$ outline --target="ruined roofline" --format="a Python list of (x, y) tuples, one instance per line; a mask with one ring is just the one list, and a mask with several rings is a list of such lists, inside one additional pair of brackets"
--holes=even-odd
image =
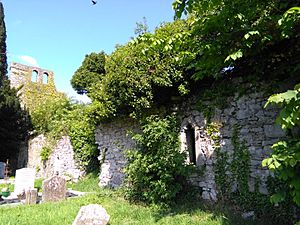
[(30, 66), (15, 62), (11, 62), (10, 67), (10, 69), (14, 68), (19, 70), (26, 71), (37, 71), (37, 72), (42, 74), (43, 73), (54, 74), (54, 72), (50, 70), (41, 68), (40, 67)]
[(55, 89), (54, 78), (54, 72), (50, 70), (39, 68), (40, 67), (29, 66), (14, 62), (13, 61), (10, 65), (10, 74), (9, 78), (11, 81), (11, 86), (17, 88), (21, 86), (21, 85), (25, 85), (31, 83), (39, 84), (44, 85), (49, 85), (54, 86), (54, 90)]

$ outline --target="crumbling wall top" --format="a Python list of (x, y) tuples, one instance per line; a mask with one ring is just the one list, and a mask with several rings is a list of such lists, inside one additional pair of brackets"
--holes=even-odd
[(21, 64), (20, 63), (12, 62), (10, 66), (10, 70), (14, 69), (26, 72), (38, 71), (37, 72), (42, 74), (45, 73), (50, 74), (48, 75), (52, 74), (52, 76), (54, 75), (53, 71), (37, 67), (30, 66)]
[(53, 71), (32, 66), (29, 66), (14, 62), (12, 62), (10, 66), (10, 76), (11, 86), (17, 88), (21, 86), (25, 86), (31, 83), (34, 83), (42, 85), (49, 85), (53, 87), (55, 90), (54, 79), (54, 75)]

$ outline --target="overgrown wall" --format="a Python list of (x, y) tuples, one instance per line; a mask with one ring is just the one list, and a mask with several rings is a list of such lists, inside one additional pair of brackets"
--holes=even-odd
[[(39, 135), (29, 140), (28, 145), (28, 150), (27, 154), (22, 154), (26, 157), (28, 157), (26, 165), (22, 165), (31, 168), (35, 168), (37, 173), (37, 177), (44, 177), (44, 178), (53, 176), (58, 174), (63, 176), (67, 176), (75, 180), (77, 180), (83, 173), (79, 168), (74, 159), (74, 152), (70, 140), (71, 139), (67, 136), (62, 137), (57, 143), (47, 160), (43, 162), (40, 155), (43, 147), (46, 146), (46, 139), (44, 135)], [(22, 156), (20, 156), (19, 161), (22, 162), (26, 161), (26, 159), (22, 159)]]
[[(194, 144), (195, 164), (204, 171), (202, 175), (193, 175), (191, 179), (193, 185), (199, 187), (202, 191), (202, 198), (215, 201), (220, 188), (216, 182), (216, 177), (226, 175), (229, 180), (233, 175), (231, 169), (237, 148), (244, 148), (245, 154), (249, 154), (249, 160), (248, 160), (250, 171), (248, 183), (250, 191), (254, 191), (256, 184), (258, 187), (258, 191), (264, 194), (268, 193), (266, 181), (271, 172), (265, 168), (262, 168), (262, 160), (270, 154), (270, 146), (285, 135), (283, 131), (275, 122), (279, 109), (272, 107), (263, 108), (269, 95), (263, 91), (253, 92), (251, 91), (247, 94), (241, 96), (237, 93), (227, 99), (229, 105), (223, 110), (216, 109), (211, 119), (205, 118), (202, 113), (197, 110), (197, 102), (199, 101), (194, 98), (182, 105), (181, 109), (182, 115), (181, 132), (180, 137), (182, 150), (189, 152), (191, 155), (191, 144), (187, 142), (191, 139), (188, 137), (189, 133), (193, 133), (195, 142)], [(216, 167), (225, 162), (223, 174), (217, 174)], [(234, 181), (229, 188), (233, 191), (238, 187)], [(239, 160), (235, 162), (239, 166)], [(223, 161), (226, 155), (226, 162)], [(244, 163), (241, 158), (240, 163)]]
[[(215, 109), (211, 119), (206, 118), (197, 106), (199, 102), (199, 97), (192, 97), (179, 104), (177, 113), (181, 121), (181, 130), (180, 135), (181, 145), (181, 149), (189, 154), (187, 161), (192, 163), (191, 151), (194, 151), (195, 157), (194, 162), (202, 172), (191, 176), (191, 182), (202, 191), (202, 199), (213, 200), (217, 200), (219, 189), (216, 180), (219, 175), (216, 171), (220, 164), (225, 163), (223, 172), (228, 178), (233, 177), (233, 173), (230, 169), (230, 164), (239, 163), (234, 161), (235, 155), (238, 150), (236, 145), (244, 149), (249, 158), (246, 164), (249, 164), (249, 174), (248, 185), (250, 191), (258, 191), (265, 194), (268, 193), (266, 182), (269, 175), (270, 177), (270, 171), (262, 167), (262, 160), (270, 154), (270, 146), (285, 135), (279, 126), (274, 124), (279, 111), (278, 108), (271, 107), (263, 108), (271, 92), (264, 91), (268, 89), (268, 84), (261, 84), (259, 88), (252, 88), (251, 84), (243, 84), (239, 78), (233, 82), (233, 85), (239, 85), (248, 89), (245, 93), (234, 93), (230, 96), (226, 97), (227, 105), (223, 110)], [(100, 181), (99, 186), (106, 186), (115, 187), (120, 186), (124, 178), (123, 169), (126, 162), (123, 153), (124, 149), (132, 148), (135, 144), (127, 134), (127, 130), (135, 129), (136, 125), (128, 120), (119, 120), (108, 123), (99, 125), (96, 132), (96, 141), (99, 146), (101, 154), (98, 159), (102, 160), (101, 168)], [(231, 192), (235, 190), (238, 184), (233, 179), (230, 185)], [(226, 155), (227, 159), (222, 162), (218, 155)], [(209, 104), (210, 100), (206, 98), (206, 103)], [(257, 185), (258, 190), (254, 190)]]

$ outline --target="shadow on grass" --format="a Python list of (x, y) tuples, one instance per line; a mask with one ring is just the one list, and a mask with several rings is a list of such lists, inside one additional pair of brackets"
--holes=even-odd
[(242, 218), (242, 213), (249, 212), (249, 211), (242, 210), (236, 206), (232, 203), (227, 201), (215, 203), (208, 202), (200, 199), (194, 196), (191, 196), (180, 198), (174, 205), (167, 208), (163, 207), (157, 209), (154, 214), (156, 221), (158, 221), (166, 217), (186, 214), (191, 215), (199, 214), (199, 212), (204, 212), (212, 215), (211, 219), (218, 221), (220, 225), (272, 225), (276, 224), (285, 225), (293, 225), (294, 223), (292, 218), (286, 215), (282, 212), (278, 213), (278, 209), (273, 212), (273, 208), (263, 209), (266, 211), (260, 212), (255, 212), (255, 215), (246, 219)]
[(197, 201), (193, 200), (182, 200), (177, 202), (176, 205), (166, 208), (161, 208), (156, 210), (154, 214), (156, 221), (158, 221), (168, 216), (168, 217), (172, 216), (188, 214), (189, 215), (201, 214), (201, 212), (211, 215), (211, 219), (218, 221), (220, 225), (241, 225), (239, 224), (248, 225), (264, 225), (258, 223), (255, 221), (248, 220), (244, 220), (241, 216), (233, 211), (227, 207), (223, 207), (218, 204), (214, 204), (201, 200)]

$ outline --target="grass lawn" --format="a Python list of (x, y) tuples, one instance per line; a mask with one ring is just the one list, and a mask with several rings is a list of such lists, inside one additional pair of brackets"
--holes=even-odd
[(205, 210), (193, 202), (181, 204), (168, 211), (163, 213), (150, 207), (132, 204), (131, 204), (126, 201), (119, 195), (113, 191), (105, 189), (100, 189), (97, 185), (97, 177), (90, 176), (89, 178), (82, 181), (77, 184), (69, 185), (75, 190), (94, 192), (83, 197), (77, 198), (70, 198), (64, 201), (56, 203), (44, 203), (36, 205), (31, 205), (27, 206), (23, 205), (11, 207), (9, 206), (0, 207), (0, 225), (56, 225), (72, 224), (81, 206), (82, 206), (94, 203), (101, 204), (111, 216), (110, 225), (149, 225), (153, 224), (168, 225), (194, 225), (222, 225), (241, 224), (246, 225), (247, 223), (240, 221), (238, 222), (228, 218), (221, 213), (215, 213)]

